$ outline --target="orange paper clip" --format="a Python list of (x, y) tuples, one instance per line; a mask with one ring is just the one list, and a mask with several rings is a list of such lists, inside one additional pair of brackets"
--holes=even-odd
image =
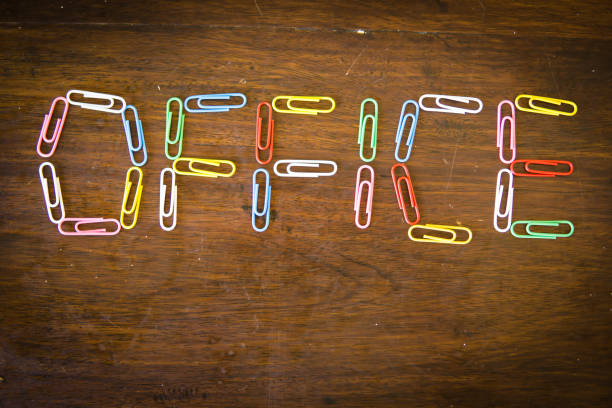
[[(270, 162), (272, 158), (273, 150), (273, 141), (274, 121), (272, 118), (272, 112), (273, 110), (271, 104), (267, 102), (261, 102), (257, 108), (256, 135), (255, 157), (258, 163), (264, 165)], [(268, 116), (267, 133), (266, 144), (262, 147), (261, 140), (261, 134), (263, 119), (261, 116), (261, 106), (267, 106), (269, 111)], [(260, 151), (264, 151), (269, 149), (268, 157), (265, 161), (260, 158)]]
[[(570, 175), (573, 171), (573, 165), (570, 161), (554, 160), (543, 160), (528, 159), (524, 160), (515, 160), (511, 163), (510, 168), (514, 176), (541, 177), (546, 177), (565, 176)], [(565, 172), (542, 170), (538, 170), (530, 168), (530, 165), (542, 165), (549, 166), (568, 165), (569, 170)], [(525, 172), (521, 173), (517, 172), (514, 168), (517, 163), (524, 163), (524, 168)]]
[[(411, 225), (417, 224), (420, 220), (420, 215), (414, 192), (413, 186), (411, 180), (407, 167), (402, 163), (398, 163), (391, 167), (391, 174), (399, 207), (403, 212), (405, 222)], [(401, 182), (404, 181), (407, 187), (409, 195), (411, 207), (415, 210), (416, 217), (412, 222), (409, 218), (404, 197), (401, 191)], [(398, 177), (395, 174), (395, 169), (399, 167), (403, 168), (405, 175)]]

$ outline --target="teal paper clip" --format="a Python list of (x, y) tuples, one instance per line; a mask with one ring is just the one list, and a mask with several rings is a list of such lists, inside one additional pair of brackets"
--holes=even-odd
[[(193, 95), (185, 99), (184, 106), (186, 111), (192, 113), (205, 113), (226, 112), (232, 109), (238, 109), (243, 107), (247, 104), (247, 99), (245, 95), (241, 93), (225, 93), (223, 94)], [(219, 100), (230, 100), (232, 96), (242, 98), (242, 103), (235, 105), (204, 105), (202, 101)], [(197, 108), (190, 108), (188, 105), (191, 100), (196, 100)]]
[[(268, 171), (262, 168), (261, 168), (254, 171), (252, 178), (252, 228), (258, 232), (263, 232), (269, 227), (270, 209), (271, 195), (270, 176)], [(264, 187), (265, 193), (263, 208), (260, 212), (258, 208), (259, 185), (256, 179), (259, 172), (265, 173), (265, 185)], [(256, 217), (265, 217), (265, 223), (263, 227), (259, 228), (256, 224)]]
[[(132, 162), (135, 166), (142, 166), (146, 163), (148, 158), (142, 126), (142, 123), (139, 118), (137, 110), (133, 105), (127, 105), (125, 109), (121, 113), (124, 128), (126, 136), (129, 154)], [(132, 110), (134, 114), (134, 121), (136, 128), (138, 143), (135, 147), (132, 142), (132, 135), (130, 127), (130, 122), (126, 119), (125, 112), (128, 110)], [(142, 150), (143, 156), (143, 161), (137, 162), (134, 157), (135, 153)]]
[[(377, 137), (378, 113), (378, 106), (377, 101), (372, 98), (367, 98), (362, 101), (361, 105), (359, 127), (358, 143), (360, 146), (360, 157), (365, 162), (371, 162), (376, 157)], [(372, 124), (370, 147), (372, 148), (372, 153), (370, 158), (365, 158), (363, 153), (364, 145), (365, 131), (368, 120), (370, 120)], [(364, 111), (365, 105), (370, 101), (374, 106), (374, 114), (366, 114), (364, 117)]]
[[(528, 220), (523, 221), (516, 221), (512, 223), (511, 230), (512, 235), (518, 238), (526, 238), (549, 239), (555, 239), (558, 237), (568, 237), (572, 235), (574, 231), (574, 225), (570, 221), (566, 220), (538, 221)], [(568, 233), (562, 234), (556, 233), (552, 233), (534, 232), (531, 227), (540, 226), (557, 227), (563, 224), (569, 225), (570, 230)], [(519, 224), (525, 224), (525, 228), (526, 234), (519, 234), (515, 232), (515, 227)]]
[[(413, 145), (419, 114), (419, 106), (415, 100), (408, 100), (403, 103), (395, 139), (396, 144), (395, 153), (395, 157), (398, 162), (406, 162), (410, 157)], [(410, 130), (405, 144), (408, 148), (406, 155), (403, 159), (399, 157), (399, 150), (401, 146), (401, 139), (404, 133), (405, 126), (408, 118), (411, 118)], [(405, 113), (406, 107), (410, 104), (415, 105), (415, 113)]]
[[(185, 115), (183, 113), (183, 103), (181, 99), (177, 97), (173, 97), (168, 99), (166, 107), (166, 122), (165, 145), (165, 153), (168, 159), (173, 160), (179, 158), (182, 152), (183, 131)], [(171, 110), (172, 102), (177, 102), (179, 106), (178, 113), (178, 118), (177, 122), (176, 135), (174, 139), (170, 138), (172, 123), (172, 118), (173, 114)], [(169, 145), (177, 145), (177, 152), (174, 156), (169, 153)]]

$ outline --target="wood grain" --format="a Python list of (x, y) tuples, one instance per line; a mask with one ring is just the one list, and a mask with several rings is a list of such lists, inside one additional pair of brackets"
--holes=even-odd
[[(507, 2), (418, 2), (414, 5), (281, 2), (257, 0), (226, 5), (186, 2), (64, 4), (64, 8), (6, 4), (0, 20), (2, 150), (0, 154), (0, 255), (4, 262), (0, 275), (0, 407), (174, 407), (411, 406), (497, 407), (610, 406), (611, 280), (612, 177), (610, 95), (612, 54), (609, 6), (604, 3), (541, 2), (536, 6)], [(139, 108), (149, 153), (138, 225), (112, 238), (63, 237), (46, 218), (36, 171), (41, 161), (34, 148), (50, 100), (72, 88), (115, 93)], [(68, 215), (119, 217), (125, 172), (130, 164), (119, 116), (72, 107), (53, 162), (60, 178)], [(572, 160), (576, 172), (567, 178), (515, 180), (515, 219), (570, 219), (577, 228), (571, 239), (520, 240), (492, 229), (495, 176), (501, 167), (495, 145), (496, 104), (523, 92), (574, 100), (580, 109), (574, 118), (517, 113), (517, 157)], [(312, 180), (272, 179), (271, 228), (259, 235), (250, 228), (251, 174), (258, 166), (253, 155), (256, 104), (282, 94), (333, 96), (338, 104), (334, 113), (312, 117), (275, 114), (274, 160), (296, 158), (331, 159), (340, 164), (337, 176)], [(422, 112), (409, 165), (423, 222), (470, 226), (475, 237), (469, 246), (426, 245), (409, 241), (391, 182), (395, 131), (402, 102), (425, 93), (478, 96), (485, 102), (479, 115), (450, 115)], [(164, 155), (165, 102), (171, 96), (243, 91), (250, 101), (244, 109), (218, 114), (187, 114), (183, 155), (231, 159), (239, 168), (232, 179), (207, 180), (179, 176), (178, 228), (166, 233), (158, 225), (158, 176), (170, 163)], [(374, 96), (381, 105), (372, 226), (363, 232), (354, 226), (352, 209), (356, 169), (361, 165), (356, 142), (360, 102)]]

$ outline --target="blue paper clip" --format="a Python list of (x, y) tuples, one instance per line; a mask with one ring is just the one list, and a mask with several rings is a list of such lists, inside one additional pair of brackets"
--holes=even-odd
[[(148, 158), (147, 153), (145, 141), (142, 128), (142, 124), (139, 118), (137, 110), (133, 105), (127, 105), (125, 109), (121, 113), (124, 128), (126, 136), (130, 158), (132, 162), (135, 166), (142, 166), (146, 163)], [(136, 125), (137, 136), (138, 144), (135, 148), (132, 142), (132, 137), (129, 120), (126, 119), (125, 112), (129, 109), (133, 110), (134, 116), (134, 121)], [(134, 157), (134, 153), (138, 152), (138, 151), (142, 150), (143, 154), (143, 158), (141, 162), (137, 162)]]
[[(185, 110), (192, 113), (205, 113), (226, 112), (232, 109), (236, 109), (244, 107), (247, 103), (247, 99), (245, 95), (241, 93), (225, 93), (223, 94), (193, 95), (186, 98), (184, 102)], [(242, 98), (243, 102), (237, 105), (203, 105), (201, 101), (216, 100), (228, 100), (232, 97), (238, 97)], [(197, 109), (193, 109), (188, 106), (190, 100), (196, 100)]]
[[(252, 209), (251, 220), (253, 229), (258, 232), (263, 232), (268, 228), (269, 224), (270, 211), (271, 193), (270, 179), (269, 172), (262, 168), (253, 171), (252, 182)], [(265, 173), (265, 194), (263, 210), (259, 211), (258, 207), (259, 185), (256, 179), (259, 172)], [(265, 225), (261, 228), (256, 227), (256, 217), (265, 217)]]
[[(396, 144), (395, 153), (395, 157), (398, 162), (406, 162), (409, 158), (412, 150), (419, 113), (419, 106), (417, 102), (413, 100), (408, 100), (403, 103), (395, 139)], [(406, 122), (409, 117), (412, 121), (408, 137), (405, 145), (409, 147), (405, 158), (401, 159), (398, 154), (401, 144), (401, 139), (405, 128)], [(415, 113), (405, 113), (406, 107), (409, 103), (415, 106)]]

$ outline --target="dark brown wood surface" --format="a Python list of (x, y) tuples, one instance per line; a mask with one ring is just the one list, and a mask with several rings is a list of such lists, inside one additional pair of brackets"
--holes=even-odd
[[(291, 407), (295, 406), (600, 407), (611, 405), (612, 243), (612, 168), (611, 153), (612, 17), (607, 2), (542, 1), (533, 6), (510, 1), (328, 2), (273, 1), (205, 2), (109, 2), (8, 2), (0, 7), (0, 116), (2, 144), (0, 155), (0, 259), (0, 407)], [(114, 237), (63, 237), (48, 220), (43, 205), (35, 146), (42, 121), (52, 99), (74, 88), (118, 94), (139, 108), (150, 158), (144, 170), (144, 194), (137, 226)], [(60, 177), (67, 215), (119, 217), (126, 169), (131, 165), (119, 116), (71, 107), (57, 153), (52, 158)], [(492, 226), (495, 177), (501, 167), (495, 144), (496, 104), (522, 93), (570, 99), (578, 104), (578, 115), (564, 118), (517, 112), (517, 157), (571, 160), (576, 170), (569, 178), (515, 180), (515, 219), (569, 219), (576, 227), (573, 237), (555, 240), (522, 240), (495, 231)], [(255, 110), (259, 102), (281, 95), (331, 95), (338, 104), (333, 113), (316, 117), (275, 114), (274, 160), (300, 158), (337, 160), (337, 176), (312, 180), (272, 178), (272, 212), (269, 230), (257, 234), (250, 227), (251, 175), (254, 170)], [(474, 239), (466, 247), (410, 242), (391, 183), (395, 131), (402, 102), (425, 93), (476, 96), (485, 103), (478, 115), (456, 115), (422, 112), (409, 165), (424, 223), (470, 226)], [(164, 154), (165, 101), (171, 96), (243, 91), (249, 99), (245, 109), (210, 115), (187, 114), (183, 155), (235, 160), (238, 172), (230, 179), (179, 178), (179, 225), (170, 233), (158, 226), (159, 171), (170, 164)], [(356, 141), (360, 102), (374, 96), (381, 106), (372, 226), (364, 231), (355, 228), (352, 209), (356, 169), (361, 165)]]

